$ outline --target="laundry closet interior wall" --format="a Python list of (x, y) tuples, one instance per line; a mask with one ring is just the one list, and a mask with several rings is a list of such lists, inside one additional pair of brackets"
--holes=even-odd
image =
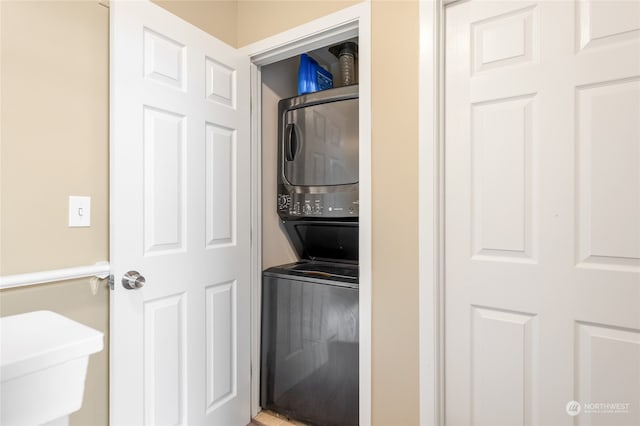
[[(108, 258), (108, 9), (93, 1), (71, 2), (30, 2), (0, 1), (1, 35), (1, 84), (0, 275), (6, 275), (88, 265)], [(373, 251), (372, 362), (372, 425), (418, 425), (418, 113), (418, 1), (372, 1), (372, 185), (373, 213), (372, 236)], [(241, 47), (357, 3), (351, 1), (189, 1), (157, 2), (164, 8), (235, 47)], [(0, 316), (47, 308), (108, 333), (108, 292), (102, 286), (96, 296), (92, 295), (86, 279), (0, 291)], [(71, 416), (71, 425), (108, 425), (108, 345), (105, 350), (90, 361), (83, 409)], [(68, 195), (92, 196), (91, 228), (67, 228)], [(285, 251), (264, 262), (284, 263), (291, 254)], [(280, 239), (274, 250), (278, 252), (287, 241)]]
[(286, 236), (279, 224), (276, 202), (277, 168), (278, 100), (297, 95), (297, 72), (296, 68), (298, 60), (294, 57), (263, 67), (262, 72), (262, 132), (261, 141), (262, 165), (262, 268), (265, 269), (269, 267), (296, 261), (297, 257)]

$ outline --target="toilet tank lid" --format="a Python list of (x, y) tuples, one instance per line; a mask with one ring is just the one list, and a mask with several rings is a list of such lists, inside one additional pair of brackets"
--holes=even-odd
[(23, 375), (61, 363), (86, 356), (102, 350), (103, 346), (103, 333), (56, 313), (49, 311), (36, 311), (27, 313), (0, 318), (0, 378), (3, 382)]

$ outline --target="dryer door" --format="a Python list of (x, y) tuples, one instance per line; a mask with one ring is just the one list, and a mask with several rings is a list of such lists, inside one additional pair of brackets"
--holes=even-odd
[(287, 111), (283, 131), (284, 179), (293, 186), (330, 186), (354, 184), (358, 182), (359, 171), (358, 164), (358, 99), (355, 98), (303, 107)]

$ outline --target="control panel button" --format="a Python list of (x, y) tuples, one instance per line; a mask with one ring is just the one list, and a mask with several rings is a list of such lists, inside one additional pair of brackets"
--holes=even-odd
[(291, 205), (291, 197), (290, 195), (282, 194), (278, 194), (277, 199), (277, 205), (279, 210), (283, 210), (288, 209)]
[(303, 210), (304, 214), (308, 215), (312, 213), (312, 208), (310, 204), (305, 204)]

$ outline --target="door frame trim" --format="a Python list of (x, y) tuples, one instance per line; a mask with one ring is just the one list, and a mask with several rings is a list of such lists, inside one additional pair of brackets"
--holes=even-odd
[(419, 35), (420, 43), (419, 66), (419, 247), (419, 346), (420, 426), (437, 426), (445, 424), (444, 331), (444, 141), (443, 133), (444, 112), (444, 9), (449, 0), (424, 0), (419, 2)]
[(371, 375), (372, 277), (371, 242), (372, 218), (371, 195), (371, 10), (370, 2), (362, 2), (238, 49), (249, 57), (251, 64), (251, 162), (252, 169), (251, 184), (251, 216), (252, 228), (251, 251), (251, 311), (253, 315), (251, 319), (251, 416), (255, 416), (260, 410), (259, 396), (260, 346), (260, 319), (262, 235), (261, 218), (261, 174), (261, 67), (308, 51), (353, 37), (359, 36), (358, 56), (359, 66), (359, 131), (360, 136), (359, 159), (359, 219), (359, 281), (359, 421), (362, 426), (371, 426)]

